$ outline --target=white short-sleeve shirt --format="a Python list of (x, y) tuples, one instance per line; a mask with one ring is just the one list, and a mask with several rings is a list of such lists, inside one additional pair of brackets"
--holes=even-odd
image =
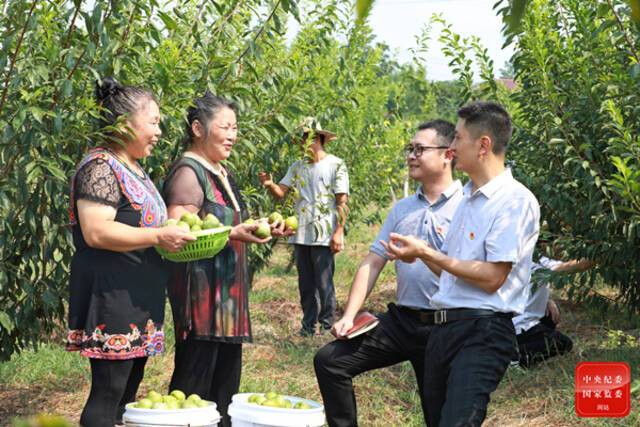
[(534, 292), (531, 292), (523, 313), (513, 318), (513, 322), (517, 335), (530, 329), (539, 323), (542, 318), (546, 315), (546, 309), (550, 294), (549, 283), (536, 283), (535, 280), (535, 272), (541, 270), (552, 270), (558, 265), (563, 262), (545, 257), (540, 257), (539, 261), (533, 263), (531, 269), (532, 275), (531, 284), (535, 283), (537, 287)]
[(330, 246), (331, 237), (337, 225), (336, 202), (335, 194), (349, 194), (349, 178), (347, 169), (343, 160), (333, 155), (329, 154), (319, 161), (314, 163), (299, 160), (293, 163), (280, 183), (290, 188), (297, 188), (299, 196), (295, 203), (299, 224), (296, 234), (289, 238), (289, 243), (316, 246)]
[(463, 189), (464, 196), (452, 220), (442, 251), (453, 258), (461, 260), (477, 260), (487, 262), (508, 262), (512, 264), (512, 268), (504, 284), (495, 293), (491, 294), (443, 270), (438, 284), (439, 290), (432, 296), (432, 304), (438, 308), (465, 308), (486, 309), (500, 312), (521, 314), (524, 310), (529, 294), (529, 283), (533, 251), (538, 237), (540, 213), (538, 201), (526, 187), (514, 179), (510, 170), (505, 171), (471, 194), (472, 182), (468, 182)]

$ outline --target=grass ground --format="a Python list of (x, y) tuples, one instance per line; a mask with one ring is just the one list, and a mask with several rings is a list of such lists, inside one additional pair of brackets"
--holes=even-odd
[[(580, 419), (574, 414), (573, 375), (576, 363), (583, 361), (626, 361), (632, 368), (632, 378), (639, 378), (640, 349), (632, 343), (618, 345), (606, 335), (609, 330), (621, 330), (636, 337), (640, 334), (637, 320), (618, 314), (605, 316), (585, 306), (573, 304), (559, 297), (560, 307), (563, 313), (562, 329), (574, 339), (574, 352), (567, 356), (553, 359), (531, 370), (510, 369), (492, 398), (485, 426), (640, 426), (639, 396), (634, 396), (631, 415), (623, 419)], [(245, 347), (241, 391), (277, 390), (282, 393), (319, 400), (320, 396), (313, 371), (312, 359), (316, 350), (332, 338), (327, 335), (304, 339), (297, 336), (301, 311), (299, 307), (295, 269), (286, 271), (289, 258), (287, 246), (279, 245), (269, 267), (258, 275), (251, 296), (251, 305), (255, 342)], [(90, 383), (88, 362), (76, 354), (65, 353), (58, 342), (43, 344), (38, 351), (26, 351), (0, 366), (0, 425), (10, 425), (15, 417), (26, 417), (42, 412), (57, 413), (76, 423), (87, 395)], [(364, 374), (354, 381), (358, 403), (360, 426), (421, 426), (423, 422), (413, 372), (409, 364), (401, 364), (393, 367)], [(353, 274), (378, 230), (363, 226), (353, 230), (348, 239), (347, 249), (337, 257), (335, 278), (339, 308), (345, 300)], [(169, 326), (167, 333), (169, 340), (166, 354), (150, 359), (140, 391), (143, 395), (150, 390), (166, 391), (172, 369), (172, 331)], [(387, 302), (394, 300), (394, 274), (390, 264), (383, 272), (367, 306), (370, 311), (384, 311)]]

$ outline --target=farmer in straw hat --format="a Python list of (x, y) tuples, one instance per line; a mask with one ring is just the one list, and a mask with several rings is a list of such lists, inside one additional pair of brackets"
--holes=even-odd
[(293, 244), (298, 273), (298, 280), (303, 316), (300, 334), (304, 336), (314, 335), (316, 331), (316, 323), (320, 322), (321, 332), (329, 331), (334, 323), (335, 293), (333, 281), (334, 267), (334, 255), (344, 249), (344, 227), (347, 214), (347, 199), (349, 191), (349, 181), (347, 169), (343, 160), (325, 151), (325, 145), (336, 138), (336, 134), (323, 129), (316, 118), (306, 117), (300, 126), (294, 141), (304, 147), (305, 158), (294, 162), (289, 168), (284, 178), (277, 184), (273, 181), (270, 173), (260, 172), (259, 177), (261, 182), (276, 199), (283, 199), (291, 188), (296, 195), (295, 204), (299, 226), (296, 234), (290, 237), (289, 243)]

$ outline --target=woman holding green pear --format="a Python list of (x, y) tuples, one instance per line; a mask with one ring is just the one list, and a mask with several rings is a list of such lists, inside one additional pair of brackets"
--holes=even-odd
[(96, 101), (102, 108), (101, 127), (105, 137), (104, 143), (88, 151), (80, 162), (71, 180), (70, 215), (75, 252), (71, 263), (68, 332), (65, 349), (78, 352), (90, 360), (92, 381), (90, 393), (79, 422), (84, 427), (112, 427), (122, 416), (126, 404), (133, 401), (142, 378), (147, 357), (162, 353), (164, 346), (163, 327), (167, 270), (153, 247), (157, 245), (168, 251), (175, 251), (196, 238), (176, 226), (160, 227), (167, 217), (166, 207), (154, 184), (138, 162), (151, 154), (160, 136), (160, 111), (154, 96), (150, 91), (135, 87), (121, 85), (112, 78), (106, 78), (96, 87)]
[[(176, 341), (175, 368), (170, 385), (170, 390), (179, 389), (188, 394), (197, 393), (205, 399), (216, 402), (223, 418), (222, 425), (230, 425), (227, 409), (233, 395), (238, 391), (241, 373), (242, 343), (252, 341), (248, 303), (249, 280), (246, 252), (246, 243), (262, 244), (270, 241), (272, 236), (262, 238), (255, 235), (260, 223), (243, 223), (248, 217), (247, 210), (233, 176), (222, 164), (230, 155), (237, 138), (236, 108), (234, 104), (207, 91), (204, 96), (195, 99), (187, 114), (186, 151), (172, 167), (164, 186), (164, 196), (170, 218), (188, 220), (194, 215), (199, 219), (213, 221), (212, 216), (223, 225), (232, 227), (228, 245), (213, 258), (191, 262), (174, 264), (168, 286), (175, 325)], [(271, 226), (271, 235), (275, 236), (284, 235), (284, 223), (276, 223)]]

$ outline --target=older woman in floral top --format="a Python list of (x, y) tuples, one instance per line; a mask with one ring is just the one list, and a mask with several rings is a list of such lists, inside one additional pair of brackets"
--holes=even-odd
[(133, 401), (142, 378), (147, 357), (161, 353), (165, 347), (162, 326), (164, 319), (165, 289), (168, 273), (152, 246), (158, 245), (175, 252), (194, 237), (175, 226), (158, 228), (167, 218), (166, 207), (158, 191), (137, 160), (149, 156), (161, 133), (159, 126), (160, 115), (158, 106), (152, 93), (143, 89), (122, 85), (107, 77), (97, 89), (97, 99), (103, 110), (102, 126), (126, 125), (130, 130), (112, 133), (108, 142), (89, 151), (80, 162), (71, 183), (70, 212), (74, 242), (76, 249), (71, 265), (69, 312), (69, 331), (65, 347), (71, 351), (77, 350), (91, 361), (92, 382), (91, 391), (80, 420), (83, 427), (113, 426), (122, 415), (126, 403)]

